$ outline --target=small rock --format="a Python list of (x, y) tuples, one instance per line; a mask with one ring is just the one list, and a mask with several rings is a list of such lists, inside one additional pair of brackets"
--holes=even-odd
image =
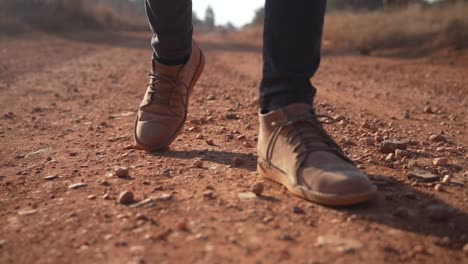
[(243, 141), (242, 145), (247, 148), (251, 148), (252, 146), (252, 144), (247, 141)]
[(433, 165), (436, 166), (446, 166), (448, 163), (448, 159), (446, 158), (435, 158), (433, 161)]
[(395, 158), (400, 159), (404, 157), (408, 157), (410, 156), (410, 152), (406, 150), (396, 149), (395, 152)]
[(107, 193), (103, 195), (102, 198), (106, 200), (112, 199), (111, 198), (110, 194)]
[(240, 192), (242, 193), (238, 193), (237, 195), (240, 200), (248, 200), (257, 198), (257, 195), (253, 194), (255, 193), (249, 192)]
[(405, 150), (407, 149), (407, 143), (401, 141), (393, 140), (384, 140), (381, 144), (379, 151), (382, 153), (394, 153), (396, 149)]
[(425, 170), (417, 168), (409, 173), (408, 178), (408, 179), (413, 180), (415, 180), (423, 182), (433, 182), (438, 181), (440, 177), (437, 175)]
[(207, 100), (215, 100), (216, 99), (215, 95), (211, 94), (207, 96)]
[(239, 166), (243, 164), (245, 162), (240, 158), (238, 157), (234, 157), (233, 159), (233, 163), (235, 166)]
[(187, 231), (189, 230), (188, 226), (187, 221), (183, 220), (185, 221), (178, 222), (176, 225), (176, 228), (181, 231)]
[(172, 200), (173, 196), (171, 193), (164, 193), (166, 194), (162, 194), (159, 198), (158, 196), (158, 200), (163, 201), (168, 201)]
[(333, 118), (335, 122), (339, 122), (345, 119), (345, 117), (341, 115), (337, 115), (333, 117)]
[(90, 200), (95, 200), (97, 197), (94, 195), (89, 195), (87, 198)]
[(136, 220), (147, 221), (150, 219), (144, 214), (142, 213), (137, 213), (136, 218)]
[(252, 193), (253, 193), (258, 196), (261, 196), (264, 190), (264, 184), (261, 182), (258, 182), (254, 183), (251, 187), (251, 189)]
[(441, 204), (436, 204), (434, 205), (430, 205), (426, 208), (430, 219), (436, 221), (443, 221), (448, 219), (452, 217), (453, 213), (453, 209)]
[(209, 139), (205, 141), (208, 145), (213, 146), (215, 146), (215, 144), (213, 140)]
[(385, 161), (390, 162), (395, 160), (395, 155), (394, 153), (390, 153), (385, 157)]
[(240, 135), (235, 138), (238, 140), (245, 140), (246, 138), (246, 136), (244, 135)]
[(44, 176), (44, 180), (53, 180), (58, 178), (58, 176), (56, 175), (50, 175), (45, 177)]
[(124, 191), (120, 193), (118, 197), (118, 201), (119, 203), (124, 205), (128, 205), (135, 202), (134, 199), (134, 194), (132, 192), (128, 191)]
[(286, 241), (292, 241), (295, 239), (289, 234), (285, 233), (280, 235), (280, 239)]
[(434, 112), (432, 108), (430, 106), (426, 106), (423, 108), (423, 112), (426, 113), (433, 113)]
[(115, 172), (115, 175), (120, 178), (124, 178), (128, 177), (129, 173), (129, 172), (128, 168), (120, 167), (121, 168), (117, 168)]
[(361, 128), (367, 129), (371, 128), (371, 126), (368, 122), (364, 122), (361, 124)]
[(434, 190), (437, 191), (442, 191), (442, 185), (441, 184), (437, 184), (434, 186)]
[(294, 205), (293, 210), (292, 208), (293, 213), (298, 214), (305, 214), (304, 210), (302, 208), (295, 206)]
[(375, 142), (375, 139), (371, 137), (368, 137), (364, 138), (364, 143), (365, 141), (366, 145), (370, 146), (374, 146)]
[(442, 183), (445, 184), (449, 184), (451, 180), (451, 175), (445, 175), (442, 180)]
[(195, 167), (199, 168), (203, 168), (203, 161), (200, 159), (195, 159), (193, 165)]
[(79, 182), (81, 183), (70, 184), (68, 187), (68, 189), (75, 189), (82, 188), (87, 186), (87, 184), (85, 183)]
[(434, 134), (430, 136), (429, 139), (430, 141), (437, 142), (445, 142), (447, 141), (445, 137), (446, 136), (444, 136), (440, 134)]
[(215, 198), (213, 191), (209, 190), (207, 192), (206, 190), (203, 194), (203, 197), (208, 200), (211, 200)]
[(18, 211), (18, 215), (23, 216), (33, 215), (33, 214), (37, 213), (37, 210), (35, 209), (31, 209), (33, 210), (26, 210)]
[(403, 118), (408, 119), (410, 118), (410, 114), (409, 110), (405, 110), (403, 113)]

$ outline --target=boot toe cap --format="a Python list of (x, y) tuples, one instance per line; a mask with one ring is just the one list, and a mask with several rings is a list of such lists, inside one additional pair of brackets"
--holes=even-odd
[(137, 121), (134, 134), (135, 140), (137, 145), (142, 148), (148, 150), (155, 150), (162, 149), (168, 147), (173, 140), (177, 133), (178, 127), (174, 125), (153, 122), (147, 121)]

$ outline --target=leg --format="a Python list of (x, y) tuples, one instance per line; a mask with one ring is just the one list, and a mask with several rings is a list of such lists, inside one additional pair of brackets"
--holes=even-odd
[(260, 89), (260, 105), (263, 112), (274, 110), (290, 104), (299, 102), (311, 104), (316, 91), (309, 80), (317, 70), (320, 62), (320, 52), (326, 0), (300, 0), (293, 2), (282, 0), (266, 0), (265, 9), (264, 49), (263, 53), (264, 61), (263, 78)]
[(283, 0), (266, 0), (264, 47), (264, 68), (261, 86), (261, 102), (260, 125), (258, 141), (258, 171), (261, 176), (282, 184), (294, 194), (311, 201), (327, 205), (349, 205), (368, 201), (376, 196), (377, 190), (365, 174), (356, 167), (324, 129), (314, 113), (312, 105), (315, 89), (309, 81), (318, 68), (320, 60), (320, 48), (326, 0), (298, 0), (293, 3)]
[(184, 63), (188, 58), (191, 51), (192, 37), (193, 30), (192, 25), (192, 4), (191, 0), (145, 0), (148, 20), (151, 28), (154, 33), (154, 37), (152, 39), (152, 44), (157, 60), (162, 63), (171, 65), (180, 62)]
[(134, 130), (134, 137), (136, 148), (153, 151), (166, 148), (173, 142), (182, 130), (187, 117), (189, 97), (204, 68), (204, 57), (202, 52), (192, 40), (192, 9), (191, 0), (146, 0), (146, 7), (151, 28), (155, 34), (152, 42), (154, 50), (154, 55), (152, 61), (152, 70), (147, 90), (139, 108)]

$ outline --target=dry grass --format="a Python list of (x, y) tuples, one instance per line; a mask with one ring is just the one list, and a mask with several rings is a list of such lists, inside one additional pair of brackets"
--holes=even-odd
[(406, 9), (398, 10), (383, 10), (371, 12), (359, 13), (348, 11), (343, 11), (329, 14), (326, 18), (324, 38), (330, 43), (331, 47), (346, 50), (359, 50), (364, 53), (372, 52), (376, 50), (405, 48), (409, 49), (430, 50), (441, 48), (450, 48), (461, 49), (468, 48), (468, 4), (459, 3), (461, 4), (435, 7), (423, 7), (413, 6)]
[(90, 6), (82, 0), (0, 0), (0, 33), (13, 34), (20, 32), (29, 28), (32, 28), (47, 31), (67, 31), (81, 29), (134, 29), (140, 26), (139, 24), (122, 18), (110, 7), (102, 5), (96, 5)]

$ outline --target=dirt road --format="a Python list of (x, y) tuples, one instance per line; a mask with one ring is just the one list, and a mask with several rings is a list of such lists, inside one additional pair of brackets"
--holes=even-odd
[[(319, 90), (316, 105), (318, 112), (334, 117), (336, 122), (324, 125), (345, 150), (379, 187), (379, 198), (372, 203), (346, 208), (326, 208), (292, 196), (276, 184), (266, 181), (264, 194), (257, 198), (250, 193), (251, 185), (260, 180), (256, 174), (257, 89), (261, 73), (261, 49), (257, 42), (229, 35), (206, 35), (197, 37), (207, 56), (207, 67), (194, 92), (187, 126), (169, 151), (147, 153), (132, 149), (132, 130), (136, 110), (145, 89), (150, 55), (147, 34), (86, 34), (70, 37), (37, 34), (1, 39), (0, 47), (0, 263), (385, 263), (468, 263), (468, 191), (467, 187), (468, 101), (468, 68), (455, 63), (432, 62), (428, 59), (379, 58), (337, 54), (326, 51), (321, 68), (313, 81)], [(407, 177), (417, 166), (438, 175), (431, 183), (411, 180)], [(380, 140), (400, 140), (406, 149), (389, 155)], [(136, 202), (126, 206), (117, 202), (120, 192), (132, 191)], [(115, 176), (116, 167), (129, 167), (129, 176), (121, 178)], [(433, 164), (435, 158), (447, 158), (447, 165), (439, 166)]]

